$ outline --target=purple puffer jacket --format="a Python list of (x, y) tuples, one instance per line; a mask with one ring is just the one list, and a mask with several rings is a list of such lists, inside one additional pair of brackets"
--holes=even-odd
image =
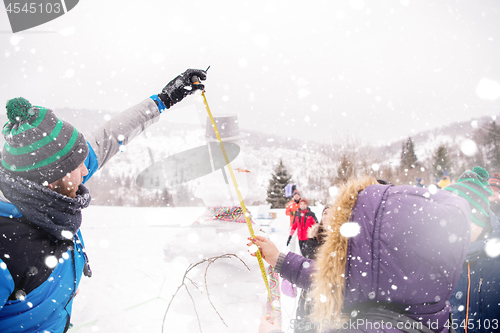
[[(363, 304), (386, 304), (407, 314), (407, 316), (430, 326), (434, 332), (449, 332), (445, 325), (451, 310), (448, 300), (457, 282), (470, 240), (470, 209), (467, 201), (446, 191), (440, 190), (433, 194), (426, 189), (411, 186), (371, 185), (360, 191), (352, 209), (350, 221), (359, 224), (360, 233), (348, 239), (345, 267), (345, 283), (343, 291), (343, 309), (353, 316), (357, 314), (356, 308)], [(321, 267), (315, 268), (315, 262), (293, 253), (287, 253), (281, 269), (281, 276), (302, 288), (310, 288), (313, 276), (316, 282), (324, 278), (328, 284), (328, 274), (321, 276)], [(319, 250), (318, 259), (322, 251), (328, 255), (332, 240), (331, 236), (327, 238)], [(344, 204), (337, 199), (336, 205)], [(386, 331), (399, 332), (397, 329)]]

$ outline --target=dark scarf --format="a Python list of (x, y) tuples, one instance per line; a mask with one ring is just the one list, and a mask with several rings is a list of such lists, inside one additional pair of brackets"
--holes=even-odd
[(20, 177), (14, 176), (9, 174), (0, 168), (0, 189), (6, 198), (19, 209), (23, 215), (30, 222), (38, 226), (56, 238), (62, 240), (66, 240), (71, 239), (78, 231), (81, 225), (82, 218), (81, 209), (88, 207), (90, 203), (91, 199), (88, 189), (84, 185), (80, 185), (75, 198), (71, 198), (55, 192), (44, 186), (35, 183)]

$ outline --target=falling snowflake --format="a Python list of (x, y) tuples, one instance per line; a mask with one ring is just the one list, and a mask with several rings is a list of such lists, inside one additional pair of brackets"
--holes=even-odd
[(348, 223), (344, 223), (340, 228), (340, 232), (343, 236), (348, 238), (351, 237), (357, 236), (360, 232), (360, 227), (358, 223), (354, 222), (346, 222)]
[(468, 156), (469, 157), (473, 156), (478, 152), (478, 148), (476, 144), (473, 140), (469, 139), (464, 139), (460, 144), (460, 149), (464, 155)]
[(65, 239), (69, 239), (73, 238), (73, 234), (72, 232), (67, 230), (65, 230), (61, 231), (62, 238), (63, 236)]
[(456, 236), (458, 235), (452, 234), (449, 236), (449, 242), (452, 243), (456, 242), (458, 237)]
[(52, 268), (56, 267), (57, 263), (58, 263), (58, 259), (54, 256), (50, 255), (52, 256), (47, 256), (45, 260), (45, 263), (47, 267)]
[(252, 244), (248, 249), (248, 250), (250, 253), (254, 253), (258, 251), (258, 246), (254, 244)]
[(330, 196), (335, 197), (337, 196), (338, 192), (338, 188), (334, 186), (333, 186), (329, 188), (329, 192)]
[(437, 190), (437, 186), (433, 184), (431, 184), (430, 186), (429, 184), (428, 190), (430, 194), (436, 194), (438, 189)]
[(479, 82), (479, 83), (476, 89), (476, 93), (481, 99), (494, 100), (498, 99), (500, 96), (500, 84), (496, 81), (484, 78)]
[(496, 238), (493, 238), (488, 241), (485, 246), (485, 252), (489, 257), (494, 258), (498, 257), (500, 254), (500, 239)]

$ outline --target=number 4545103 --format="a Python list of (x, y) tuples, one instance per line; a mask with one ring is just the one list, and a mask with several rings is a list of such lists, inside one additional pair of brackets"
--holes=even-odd
[(458, 327), (472, 329), (484, 329), (488, 330), (490, 329), (497, 330), (499, 327), (499, 320), (497, 319), (491, 319), (477, 320), (469, 319), (467, 323), (464, 319), (460, 324), (457, 319), (452, 319), (454, 320), (448, 320), (444, 326), (444, 327), (449, 328), (458, 329)]
[(9, 3), (6, 8), (7, 13), (33, 13), (31, 14), (38, 13), (54, 13), (59, 14), (62, 10), (61, 3), (50, 3), (24, 3), (24, 5), (20, 3)]

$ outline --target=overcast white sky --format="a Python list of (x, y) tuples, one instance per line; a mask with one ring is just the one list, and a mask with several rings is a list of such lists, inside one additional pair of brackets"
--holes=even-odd
[[(183, 1), (149, 0), (128, 2), (115, 0), (82, 0), (75, 8), (60, 18), (24, 32), (12, 34), (4, 7), (0, 8), (0, 102), (22, 95), (34, 104), (53, 108), (68, 107), (87, 109), (121, 110), (161, 90), (168, 81), (188, 67), (210, 68), (206, 95), (213, 113), (237, 113), (241, 127), (301, 138), (325, 141), (351, 133), (364, 142), (384, 141), (476, 116), (500, 114), (500, 2), (493, 0), (426, 0), (266, 1)], [(168, 114), (171, 119), (193, 118), (195, 105), (201, 105), (193, 98), (176, 107)]]

